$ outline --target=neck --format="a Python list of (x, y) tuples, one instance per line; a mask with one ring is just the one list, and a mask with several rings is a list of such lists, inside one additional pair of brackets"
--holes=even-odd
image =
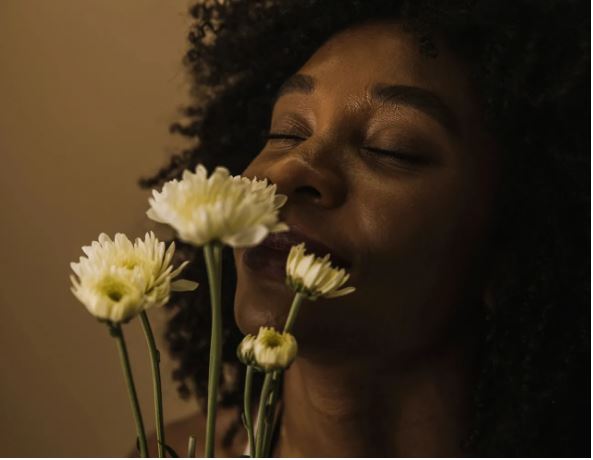
[(328, 364), (328, 359), (321, 362), (307, 356), (300, 356), (285, 374), (283, 390), (283, 411), (278, 442), (273, 453), (277, 457), (363, 457), (375, 456), (388, 457), (456, 457), (463, 456), (460, 446), (468, 432), (471, 410), (471, 390), (474, 380), (473, 355), (469, 350), (476, 349), (466, 342), (439, 347), (411, 364), (397, 366), (391, 359), (388, 364), (349, 357), (338, 364)]

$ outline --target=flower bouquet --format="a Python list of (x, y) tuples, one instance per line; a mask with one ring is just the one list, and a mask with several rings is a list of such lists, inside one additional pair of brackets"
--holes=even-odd
[[(207, 269), (211, 306), (212, 325), (210, 347), (206, 428), (204, 457), (215, 457), (215, 426), (222, 351), (221, 277), (223, 246), (250, 247), (260, 244), (270, 233), (286, 231), (289, 227), (279, 220), (279, 209), (287, 202), (287, 196), (276, 193), (276, 186), (266, 181), (231, 175), (226, 168), (218, 167), (209, 177), (205, 167), (199, 164), (194, 171), (185, 170), (181, 179), (166, 182), (161, 191), (154, 190), (147, 213), (149, 218), (172, 227), (180, 240), (202, 248)], [(132, 243), (126, 235), (119, 233), (112, 239), (103, 233), (91, 245), (82, 247), (84, 254), (77, 263), (72, 263), (72, 292), (99, 321), (106, 324), (116, 342), (135, 421), (138, 449), (141, 457), (149, 456), (146, 435), (123, 333), (124, 325), (139, 315), (146, 338), (152, 368), (158, 457), (179, 456), (166, 442), (158, 352), (146, 310), (167, 304), (171, 291), (193, 291), (199, 286), (196, 282), (177, 278), (189, 262), (184, 262), (174, 269), (171, 263), (176, 248), (173, 242), (167, 247), (150, 232)], [(245, 377), (243, 423), (247, 432), (249, 457), (269, 457), (272, 435), (277, 421), (274, 417), (282, 375), (296, 357), (298, 348), (296, 339), (291, 332), (304, 299), (312, 300), (342, 296), (354, 291), (354, 287), (342, 287), (350, 277), (345, 270), (332, 266), (329, 254), (322, 258), (306, 253), (305, 243), (291, 247), (286, 264), (286, 283), (295, 294), (282, 332), (262, 324), (257, 335), (247, 335), (238, 346), (237, 357), (246, 367)], [(257, 425), (253, 423), (251, 409), (253, 378), (255, 372), (265, 373), (257, 415)], [(196, 446), (194, 437), (189, 437), (187, 457), (195, 457)]]

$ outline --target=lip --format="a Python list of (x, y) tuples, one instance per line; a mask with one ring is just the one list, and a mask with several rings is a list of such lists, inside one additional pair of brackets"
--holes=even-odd
[(317, 240), (306, 235), (294, 225), (287, 223), (292, 230), (284, 232), (272, 233), (256, 247), (248, 248), (244, 253), (242, 259), (245, 264), (251, 269), (276, 280), (284, 282), (286, 274), (285, 271), (286, 261), (291, 247), (304, 242), (307, 253), (314, 253), (318, 258), (330, 254), (331, 265), (346, 269), (350, 268), (351, 264), (348, 260), (334, 249)]

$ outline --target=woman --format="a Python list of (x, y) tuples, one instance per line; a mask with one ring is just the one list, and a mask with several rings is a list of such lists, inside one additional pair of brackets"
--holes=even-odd
[[(273, 456), (589, 456), (588, 285), (588, 132), (589, 28), (586, 2), (452, 2), (322, 1), (234, 1), (197, 3), (186, 62), (193, 73), (195, 103), (171, 129), (197, 142), (142, 186), (154, 188), (200, 162), (210, 167), (225, 164), (235, 173), (269, 178), (289, 199), (280, 216), (292, 227), (285, 239), (267, 240), (259, 249), (225, 253), (225, 370), (218, 430), (217, 456), (238, 456), (247, 442), (240, 420), (243, 375), (234, 353), (241, 338), (264, 324), (282, 327), (291, 295), (276, 272), (287, 256), (281, 248), (293, 241), (311, 240), (323, 246), (351, 272), (355, 294), (303, 305), (294, 330), (300, 354), (285, 375), (282, 393), (282, 412), (273, 447)], [(208, 302), (206, 290), (174, 298), (167, 335), (182, 395), (194, 394), (203, 402), (206, 393), (209, 334)], [(183, 451), (189, 434), (203, 435), (203, 414), (169, 426), (169, 443)], [(205, 279), (200, 253), (182, 244), (184, 256), (193, 260), (194, 279)]]

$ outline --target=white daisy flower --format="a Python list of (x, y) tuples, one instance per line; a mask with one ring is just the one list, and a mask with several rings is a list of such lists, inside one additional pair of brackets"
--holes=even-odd
[(197, 283), (186, 280), (171, 281), (187, 265), (186, 261), (174, 270), (171, 263), (175, 248), (173, 243), (166, 250), (165, 243), (160, 241), (151, 232), (146, 234), (144, 240), (137, 238), (134, 244), (123, 233), (117, 233), (113, 242), (109, 236), (103, 233), (91, 245), (81, 248), (87, 257), (81, 257), (78, 263), (71, 263), (71, 267), (76, 276), (71, 275), (72, 292), (85, 306), (89, 312), (99, 319), (115, 322), (127, 321), (141, 311), (152, 307), (164, 305), (169, 299), (170, 290), (181, 291), (192, 290), (197, 287)]
[(355, 291), (354, 287), (339, 288), (344, 285), (350, 276), (344, 269), (331, 267), (330, 254), (328, 254), (322, 258), (317, 257), (313, 254), (305, 254), (305, 242), (298, 245), (292, 246), (287, 259), (286, 268), (287, 277), (286, 282), (293, 290), (304, 295), (310, 300), (314, 300), (320, 297), (330, 298), (342, 296)]
[(220, 241), (232, 247), (245, 247), (258, 245), (270, 232), (288, 231), (288, 226), (278, 220), (278, 210), (286, 201), (286, 195), (276, 194), (276, 185), (268, 185), (267, 180), (250, 179), (240, 176), (231, 176), (225, 167), (217, 167), (210, 177), (207, 177), (207, 169), (202, 165), (198, 165), (193, 173), (188, 170), (184, 171), (181, 182), (175, 179), (164, 184), (161, 193), (153, 189), (153, 197), (149, 199), (150, 208), (147, 212), (148, 217), (158, 222), (168, 224), (176, 230), (181, 240), (199, 246), (215, 241)]
[(259, 332), (253, 341), (253, 364), (258, 368), (266, 372), (288, 368), (295, 358), (298, 350), (296, 339), (289, 332), (280, 333), (271, 327), (260, 327)]

